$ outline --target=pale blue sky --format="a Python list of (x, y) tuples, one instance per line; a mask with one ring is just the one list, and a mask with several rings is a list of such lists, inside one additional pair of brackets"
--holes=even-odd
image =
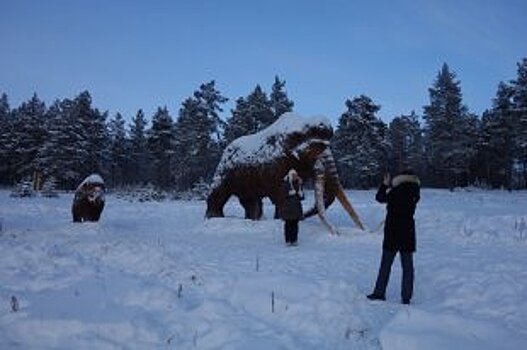
[(527, 1), (523, 0), (440, 0), (347, 1), (341, 0), (302, 1), (270, 0), (265, 1), (209, 0), (168, 1), (54, 0), (0, 0), (0, 91), (7, 93), (13, 108), (36, 92), (49, 104), (56, 98), (73, 97), (85, 88), (91, 92), (95, 106), (112, 114), (119, 111), (129, 118), (141, 107), (150, 119), (157, 106), (167, 105), (174, 118), (180, 105), (201, 83), (215, 79), (221, 92), (230, 99), (223, 117), (228, 117), (236, 99), (250, 93), (258, 83), (269, 92), (276, 73), (288, 82), (286, 87), (298, 113), (305, 115), (323, 114), (336, 121), (344, 109), (344, 100), (365, 93), (383, 107), (379, 114), (386, 122), (396, 115), (414, 110), (421, 115), (423, 105), (428, 103), (428, 90), (443, 62), (447, 62), (460, 78), (465, 104), (477, 114), (489, 107), (499, 81), (514, 79), (518, 60), (527, 56)]

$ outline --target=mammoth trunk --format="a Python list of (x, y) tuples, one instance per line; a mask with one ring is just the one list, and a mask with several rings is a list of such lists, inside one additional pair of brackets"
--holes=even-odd
[(323, 153), (321, 153), (314, 166), (315, 194), (315, 206), (313, 207), (304, 214), (305, 217), (309, 217), (324, 211), (328, 207), (332, 204), (335, 198), (337, 187), (340, 183), (334, 159), (330, 150), (326, 149)]
[(332, 204), (336, 196), (353, 221), (359, 228), (364, 229), (364, 227), (350, 202), (345, 194), (339, 179), (334, 159), (330, 150), (328, 149), (321, 154), (314, 168), (315, 172), (315, 206), (304, 214), (306, 218), (317, 213), (325, 226), (333, 233), (335, 232), (334, 226), (330, 225), (325, 217), (325, 209)]

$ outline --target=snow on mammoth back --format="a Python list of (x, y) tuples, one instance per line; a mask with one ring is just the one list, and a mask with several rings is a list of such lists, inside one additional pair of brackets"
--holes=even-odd
[(314, 142), (319, 142), (325, 146), (329, 146), (329, 141), (333, 134), (332, 126), (329, 120), (325, 116), (302, 117), (293, 113), (285, 113), (274, 122), (273, 124), (257, 133), (240, 137), (229, 144), (226, 148), (216, 170), (213, 185), (214, 188), (222, 178), (223, 173), (228, 170), (238, 166), (263, 164), (272, 162), (276, 159), (282, 157), (287, 153), (297, 156), (298, 152)]
[(77, 190), (81, 189), (84, 185), (100, 185), (104, 186), (104, 181), (102, 177), (98, 174), (95, 173), (88, 176), (81, 182), (77, 188)]

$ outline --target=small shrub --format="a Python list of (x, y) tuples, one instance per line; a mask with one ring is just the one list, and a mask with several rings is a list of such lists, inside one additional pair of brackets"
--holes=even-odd
[(33, 189), (32, 183), (29, 179), (24, 179), (16, 185), (12, 192), (11, 192), (10, 196), (16, 198), (31, 197), (35, 196), (35, 192)]
[(55, 178), (51, 177), (44, 182), (44, 183), (42, 187), (41, 194), (41, 196), (49, 198), (54, 198), (59, 196), (57, 191), (56, 190), (56, 182)]

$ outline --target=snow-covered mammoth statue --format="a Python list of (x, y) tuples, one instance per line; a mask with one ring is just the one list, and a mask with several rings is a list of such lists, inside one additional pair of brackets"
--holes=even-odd
[(304, 180), (313, 180), (315, 185), (315, 205), (304, 213), (304, 218), (318, 214), (323, 223), (332, 232), (336, 231), (325, 219), (325, 209), (337, 198), (358, 227), (363, 228), (361, 221), (348, 200), (341, 185), (334, 160), (329, 147), (329, 141), (334, 134), (331, 125), (325, 117), (303, 118), (291, 113), (286, 113), (270, 126), (256, 134), (240, 137), (227, 146), (217, 167), (207, 202), (206, 217), (224, 217), (223, 207), (232, 195), (237, 196), (245, 211), (245, 217), (254, 220), (262, 218), (262, 199), (267, 196), (275, 206), (276, 219), (285, 200), (282, 184), (283, 178), (291, 168), (295, 169)]
[(74, 222), (93, 221), (98, 221), (105, 205), (105, 200), (104, 193), (105, 187), (104, 182), (101, 176), (97, 174), (92, 174), (82, 181), (82, 183), (76, 188), (72, 206), (72, 214)]

